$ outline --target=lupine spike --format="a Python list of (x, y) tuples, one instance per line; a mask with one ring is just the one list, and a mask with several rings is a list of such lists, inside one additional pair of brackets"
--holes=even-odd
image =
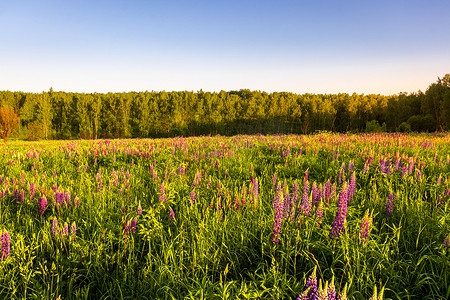
[(0, 238), (1, 240), (1, 255), (0, 260), (5, 260), (9, 258), (10, 254), (10, 238), (9, 234), (7, 230), (3, 230)]

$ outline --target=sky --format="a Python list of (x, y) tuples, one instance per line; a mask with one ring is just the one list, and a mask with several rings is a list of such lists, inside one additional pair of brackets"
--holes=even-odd
[(73, 92), (179, 91), (211, 91), (248, 89), (271, 92), (284, 91), (299, 93), (357, 93), (390, 95), (406, 92), (425, 91), (429, 85), (450, 71), (450, 1), (381, 0), (377, 1), (315, 0), (285, 1), (281, 0), (237, 1), (153, 1), (113, 0), (41, 1), (0, 0), (0, 90), (39, 92), (50, 90)]

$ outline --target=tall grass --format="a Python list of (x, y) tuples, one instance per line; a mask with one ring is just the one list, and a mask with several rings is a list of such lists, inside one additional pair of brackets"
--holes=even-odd
[[(147, 140), (120, 140), (45, 142), (11, 142), (0, 148), (0, 232), (7, 231), (10, 237), (10, 255), (0, 260), (0, 298), (67, 299), (293, 299), (303, 292), (308, 277), (314, 271), (322, 286), (333, 279), (337, 291), (346, 288), (349, 299), (369, 299), (375, 288), (384, 289), (384, 299), (450, 299), (450, 253), (444, 241), (450, 232), (450, 135), (343, 135), (322, 133), (317, 135), (206, 137)], [(339, 236), (329, 236), (342, 208), (340, 197), (345, 186), (350, 190), (352, 175), (355, 179), (354, 191), (345, 208), (345, 220)], [(370, 216), (368, 236), (361, 239), (362, 222)], [(45, 195), (48, 204), (43, 211), (39, 204)], [(274, 225), (278, 228), (278, 242), (274, 241)], [(76, 223), (76, 236), (70, 232), (72, 223)], [(292, 189), (298, 186), (297, 197)]]

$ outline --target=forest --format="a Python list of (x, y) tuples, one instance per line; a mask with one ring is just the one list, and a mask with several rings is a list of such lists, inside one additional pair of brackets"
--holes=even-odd
[(20, 121), (11, 138), (35, 140), (46, 139), (144, 138), (153, 137), (196, 136), (201, 135), (272, 134), (285, 133), (306, 134), (320, 131), (343, 132), (426, 132), (445, 131), (450, 129), (450, 73), (430, 84), (425, 92), (405, 93), (389, 96), (370, 94), (298, 94), (286, 92), (276, 92), (270, 93), (245, 89), (235, 91), (205, 92), (201, 90), (196, 92), (191, 91), (157, 92), (152, 91), (113, 93), (77, 93), (54, 91), (51, 87), (48, 92), (35, 93), (0, 91), (0, 107), (10, 107)]

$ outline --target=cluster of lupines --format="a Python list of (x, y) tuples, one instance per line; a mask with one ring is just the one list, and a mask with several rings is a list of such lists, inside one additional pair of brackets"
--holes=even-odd
[(1, 234), (0, 241), (1, 239), (1, 255), (0, 260), (5, 260), (9, 258), (10, 254), (10, 238), (9, 234), (7, 230), (3, 230)]
[(307, 280), (304, 289), (297, 298), (297, 300), (347, 300), (347, 286), (346, 284), (340, 293), (337, 292), (334, 283), (334, 276), (329, 284), (328, 280), (323, 286), (321, 281), (318, 281), (316, 274), (316, 266), (313, 271)]
[[(58, 221), (56, 217), (55, 216), (52, 220), (52, 236), (55, 237), (69, 237), (69, 227), (67, 222), (65, 222), (61, 228), (58, 225)], [(77, 229), (75, 221), (73, 221), (70, 227), (70, 240), (74, 240), (76, 236), (76, 229)]]

